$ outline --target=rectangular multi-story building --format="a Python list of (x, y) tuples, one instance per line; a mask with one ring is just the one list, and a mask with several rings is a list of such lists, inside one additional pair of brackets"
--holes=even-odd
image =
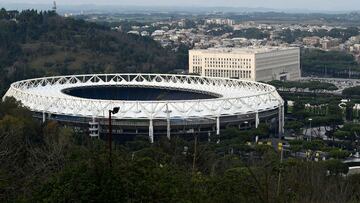
[(263, 47), (259, 48), (251, 47), (246, 48), (212, 48), (204, 50), (189, 50), (189, 73), (197, 74), (203, 76), (236, 78), (255, 81), (263, 81), (265, 82), (273, 80), (299, 80), (301, 75), (300, 70), (300, 48), (294, 47), (287, 48), (279, 47)]

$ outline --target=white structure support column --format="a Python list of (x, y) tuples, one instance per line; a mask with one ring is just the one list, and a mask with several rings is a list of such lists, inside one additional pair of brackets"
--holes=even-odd
[(284, 134), (284, 130), (285, 120), (285, 106), (283, 103), (281, 110), (282, 108), (282, 126), (281, 130), (282, 134)]
[(259, 119), (259, 112), (256, 112), (255, 121), (255, 127), (258, 128), (260, 122)]
[(170, 141), (171, 137), (171, 133), (170, 118), (170, 112), (168, 108), (168, 103), (166, 106), (167, 120), (167, 137)]
[(46, 114), (43, 110), (42, 117), (42, 122), (45, 123), (46, 121)]
[(219, 135), (220, 135), (220, 117), (217, 117), (216, 120), (216, 134)]
[(154, 134), (153, 121), (151, 118), (149, 121), (149, 137), (150, 143), (154, 143)]
[(171, 131), (170, 120), (168, 117), (167, 122), (167, 137), (170, 141), (171, 137)]
[(95, 137), (100, 138), (100, 134), (99, 130), (100, 130), (99, 128), (100, 126), (98, 122), (97, 123), (95, 116), (94, 118), (93, 116), (92, 121), (89, 122), (89, 136), (91, 137)]
[(279, 119), (278, 117), (279, 121), (279, 125), (278, 123), (279, 127), (279, 131), (278, 129), (279, 133), (279, 136), (283, 135), (284, 131), (284, 105), (280, 105), (282, 106), (279, 106)]

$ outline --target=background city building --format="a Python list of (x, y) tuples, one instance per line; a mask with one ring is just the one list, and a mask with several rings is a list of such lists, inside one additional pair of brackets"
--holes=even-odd
[(263, 47), (259, 48), (251, 47), (246, 48), (215, 48), (200, 50), (189, 50), (189, 73), (197, 74), (203, 76), (236, 78), (255, 81), (288, 80), (299, 80), (301, 75), (300, 72), (300, 49), (295, 47), (284, 48), (282, 47)]

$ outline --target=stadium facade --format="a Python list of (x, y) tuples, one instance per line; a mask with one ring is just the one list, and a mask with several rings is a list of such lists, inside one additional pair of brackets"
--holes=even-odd
[(119, 106), (120, 111), (113, 116), (113, 133), (120, 135), (136, 135), (143, 134), (148, 135), (152, 143), (155, 136), (165, 136), (169, 138), (173, 135), (191, 135), (195, 133), (204, 134), (210, 136), (215, 134), (219, 135), (222, 130), (228, 127), (247, 128), (257, 128), (260, 122), (275, 123), (279, 133), (283, 133), (284, 117), (284, 103), (274, 87), (269, 85), (251, 81), (223, 78), (182, 75), (156, 74), (93, 74), (89, 75), (75, 75), (39, 78), (20, 81), (13, 83), (3, 98), (13, 97), (33, 112), (34, 116), (45, 121), (49, 119), (54, 120), (83, 129), (87, 129), (91, 136), (98, 136), (108, 132), (108, 111)]

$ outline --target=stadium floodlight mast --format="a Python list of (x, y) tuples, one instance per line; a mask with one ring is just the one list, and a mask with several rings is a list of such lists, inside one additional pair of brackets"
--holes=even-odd
[(112, 114), (117, 114), (119, 112), (120, 108), (121, 107), (115, 107), (111, 110), (109, 110), (109, 128), (108, 141), (109, 147), (108, 145), (109, 151), (109, 165), (112, 166), (112, 118)]

